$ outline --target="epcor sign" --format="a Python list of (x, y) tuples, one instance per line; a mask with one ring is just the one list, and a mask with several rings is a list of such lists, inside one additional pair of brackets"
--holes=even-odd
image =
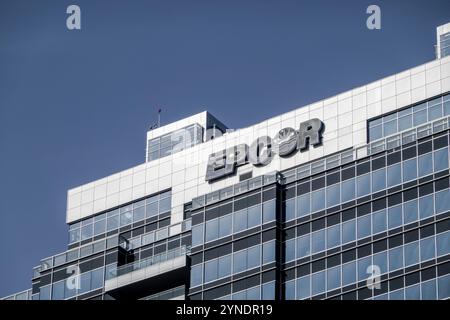
[(321, 144), (322, 134), (324, 127), (323, 122), (316, 118), (301, 123), (298, 131), (290, 127), (281, 129), (273, 139), (268, 136), (259, 137), (249, 146), (246, 144), (240, 144), (235, 146), (210, 155), (208, 162), (205, 180), (210, 182), (229, 175), (234, 174), (236, 167), (250, 163), (256, 166), (263, 166), (269, 164), (276, 153), (282, 157), (286, 157), (299, 150), (302, 151), (308, 149), (309, 145), (317, 146)]

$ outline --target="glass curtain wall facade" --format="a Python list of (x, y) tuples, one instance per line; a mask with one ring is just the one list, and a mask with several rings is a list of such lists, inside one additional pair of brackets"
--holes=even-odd
[[(448, 132), (444, 132), (372, 156), (288, 185), (284, 191), (285, 229), (283, 270), (285, 275), (284, 294), (285, 299), (445, 299), (450, 296), (450, 264), (448, 260), (450, 252), (450, 208)], [(367, 281), (372, 275), (371, 266), (379, 267), (380, 288), (367, 289)]]
[(450, 55), (450, 32), (449, 32), (442, 35), (440, 35), (440, 42), (441, 58), (446, 56)]
[(281, 235), (278, 221), (281, 213), (278, 209), (280, 205), (279, 198), (280, 190), (277, 184), (269, 184), (239, 196), (232, 197), (211, 205), (200, 208), (192, 211), (192, 239), (189, 298), (193, 300), (205, 299), (250, 300), (271, 300), (279, 298), (278, 284), (280, 277), (277, 262), (281, 253), (277, 247)]
[[(447, 57), (263, 122), (245, 129), (226, 132), (224, 126), (207, 111), (147, 132), (147, 162), (91, 183), (69, 190), (67, 211), (68, 246), (66, 251), (44, 259), (34, 268), (31, 289), (5, 297), (9, 300), (117, 299), (254, 300), (358, 299), (389, 300), (408, 299), (450, 299), (450, 58)], [(256, 162), (250, 155), (260, 156), (261, 140), (257, 137), (275, 137), (265, 147), (275, 154), (273, 158)], [(208, 179), (207, 172), (217, 174), (214, 179)], [(212, 126), (214, 135), (208, 137), (207, 132)]]
[[(69, 244), (66, 252), (44, 259), (34, 270), (32, 289), (6, 299), (60, 300), (67, 299), (156, 299), (181, 297), (188, 300), (213, 299), (234, 300), (377, 299), (450, 299), (450, 220), (449, 121), (446, 110), (450, 95), (445, 94), (393, 113), (368, 121), (369, 155), (355, 159), (355, 150), (346, 150), (291, 169), (245, 180), (235, 185), (195, 198), (184, 206), (184, 219), (176, 224), (170, 224), (172, 193), (170, 189), (108, 210), (69, 225)], [(108, 282), (181, 258), (186, 259), (168, 283), (153, 279), (141, 292), (132, 283), (110, 290)], [(377, 150), (370, 146), (395, 134), (437, 121), (441, 123), (445, 119), (445, 125), (433, 126), (423, 135)], [(378, 286), (368, 286), (372, 281), (375, 271)]]

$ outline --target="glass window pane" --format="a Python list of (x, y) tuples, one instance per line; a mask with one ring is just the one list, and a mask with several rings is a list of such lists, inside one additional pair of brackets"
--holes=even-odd
[(258, 246), (253, 247), (248, 249), (247, 254), (247, 269), (249, 269), (254, 268), (261, 265), (261, 254), (260, 252), (261, 246), (258, 245)]
[(203, 274), (202, 268), (202, 264), (197, 264), (199, 265), (192, 266), (191, 269), (191, 273), (190, 277), (191, 283), (191, 287), (194, 287), (202, 284), (203, 280), (202, 274)]
[(234, 233), (242, 231), (246, 229), (247, 229), (247, 211), (245, 208), (244, 210), (238, 211), (233, 214), (234, 216), (234, 221), (233, 226), (234, 224), (233, 231)]
[(117, 229), (119, 226), (119, 216), (117, 215), (113, 215), (115, 216), (108, 216), (107, 221), (107, 231), (109, 231)]
[(431, 121), (442, 117), (442, 106), (439, 102), (439, 104), (431, 105), (429, 105), (428, 112), (428, 121)]
[(446, 299), (450, 297), (450, 275), (448, 275), (438, 278), (438, 299), (441, 300)]
[(286, 262), (287, 262), (295, 260), (295, 239), (292, 239), (285, 242), (285, 256)]
[(208, 282), (215, 280), (218, 278), (218, 260), (216, 259), (208, 261), (205, 262), (205, 283)]
[(367, 215), (360, 217), (357, 218), (357, 231), (358, 239), (361, 239), (370, 235), (371, 233), (371, 216), (372, 215), (368, 214)]
[(358, 197), (364, 196), (370, 193), (371, 186), (370, 181), (370, 174), (364, 174), (366, 175), (359, 176), (357, 179), (357, 193)]
[(434, 208), (433, 195), (429, 195), (419, 199), (419, 209), (420, 219), (422, 219), (430, 217), (434, 214)]
[(157, 242), (158, 241), (160, 240), (168, 237), (168, 228), (163, 228), (158, 230), (157, 230), (155, 234), (155, 238)]
[(396, 164), (391, 166), (387, 168), (387, 186), (389, 187), (394, 186), (400, 184), (402, 180), (401, 171), (401, 164), (399, 163)]
[(302, 195), (298, 198), (298, 207), (299, 217), (305, 216), (309, 214), (310, 212), (310, 193)]
[(304, 299), (310, 297), (310, 276), (307, 276), (297, 279), (297, 299)]
[(333, 290), (341, 286), (341, 270), (340, 266), (338, 266), (327, 270), (327, 291)]
[(321, 293), (325, 291), (325, 271), (323, 271), (312, 275), (312, 294), (313, 296)]
[(293, 280), (285, 283), (285, 296), (286, 300), (295, 300), (295, 280)]
[(343, 222), (342, 231), (342, 243), (344, 244), (350, 242), (355, 241), (356, 237), (356, 220), (351, 220), (344, 223)]
[(39, 299), (42, 300), (50, 300), (51, 289), (51, 285), (45, 285), (47, 286), (43, 286), (40, 288), (40, 292)]
[(346, 180), (342, 182), (342, 202), (345, 202), (353, 200), (355, 197), (355, 180), (353, 177), (352, 179)]
[(331, 227), (327, 228), (327, 249), (329, 249), (340, 245), (340, 225), (338, 224)]
[(170, 211), (171, 207), (171, 198), (169, 197), (167, 198), (161, 199), (159, 203), (159, 213), (164, 213)]
[(404, 250), (405, 267), (406, 267), (419, 263), (419, 243), (420, 242), (416, 241), (415, 242), (409, 243), (405, 245)]
[(66, 285), (64, 287), (64, 299), (67, 299), (73, 297), (77, 294), (77, 286), (81, 284), (79, 283), (80, 279), (80, 276), (75, 277), (71, 278), (73, 280), (68, 280), (72, 283), (68, 286), (66, 281)]
[[(52, 293), (52, 300), (64, 300), (64, 289), (66, 281), (64, 280), (63, 280), (53, 284)], [(42, 287), (41, 289), (41, 294), (42, 292)]]
[(69, 242), (70, 244), (76, 242), (80, 241), (80, 229), (78, 228), (69, 231)]
[(342, 285), (345, 286), (353, 283), (356, 282), (356, 262), (354, 261), (343, 265), (342, 268)]
[(429, 154), (422, 155), (418, 157), (418, 171), (419, 177), (425, 176), (431, 174), (433, 170), (430, 164), (432, 163), (432, 153), (427, 153)]
[(146, 209), (146, 216), (148, 217), (152, 217), (158, 215), (158, 202), (154, 202), (147, 204)]
[(80, 275), (80, 287), (78, 290), (78, 294), (86, 293), (86, 292), (90, 291), (91, 279), (91, 273), (89, 272), (87, 272)]
[(325, 205), (325, 191), (324, 189), (320, 189), (312, 192), (312, 212), (313, 212), (324, 209)]
[(448, 189), (436, 193), (435, 196), (435, 206), (436, 214), (442, 213), (447, 211), (450, 210), (450, 189)]
[(94, 290), (103, 287), (103, 268), (99, 268), (97, 269), (92, 271), (91, 274), (91, 290)]
[(312, 249), (313, 253), (316, 253), (325, 250), (325, 231), (323, 230), (319, 230), (321, 231), (314, 232), (312, 235)]
[(421, 262), (431, 259), (435, 257), (435, 240), (434, 236), (425, 239), (421, 239), (420, 242), (420, 250)]
[(140, 206), (142, 207), (135, 208), (133, 211), (133, 221), (136, 222), (144, 219), (145, 217), (145, 206)]
[(371, 257), (369, 256), (370, 257), (365, 257), (361, 259), (359, 259), (357, 263), (358, 265), (358, 281), (366, 280), (366, 279), (372, 274), (367, 272), (367, 269), (372, 265), (371, 261)]
[(372, 141), (381, 138), (383, 136), (382, 127), (381, 125), (377, 125), (379, 126), (371, 127), (369, 130), (370, 141)]
[(414, 126), (416, 126), (424, 123), (427, 122), (427, 110), (425, 109), (420, 111), (414, 112), (413, 116), (413, 120)]
[(373, 235), (374, 234), (386, 231), (387, 225), (387, 223), (386, 210), (384, 209), (373, 213), (372, 218), (373, 222), (372, 220)]
[(399, 131), (403, 131), (412, 127), (412, 115), (408, 115), (406, 116), (400, 117), (398, 121), (398, 127)]
[(384, 136), (387, 136), (392, 134), (396, 132), (397, 132), (397, 121), (395, 120), (392, 121), (384, 122), (383, 126), (384, 132), (383, 131)]
[(128, 211), (120, 214), (120, 226), (124, 226), (132, 223), (132, 211)]
[(267, 242), (263, 243), (263, 264), (270, 263), (275, 261), (275, 241), (269, 241), (271, 242)]
[(403, 211), (404, 215), (404, 224), (412, 223), (413, 222), (417, 221), (418, 217), (418, 211), (417, 200), (413, 200), (406, 203), (404, 203)]
[(81, 227), (81, 239), (82, 241), (90, 238), (93, 236), (93, 226), (94, 225), (90, 224)]
[(386, 251), (375, 254), (373, 257), (373, 265), (378, 266), (380, 269), (381, 274), (388, 272), (387, 262), (388, 260), (387, 255), (387, 251)]
[(296, 218), (295, 203), (295, 198), (293, 198), (286, 201), (285, 202), (285, 217), (286, 221), (289, 221)]
[(421, 283), (421, 288), (422, 300), (436, 300), (437, 296), (436, 289), (436, 279), (434, 279)]
[(106, 219), (98, 221), (97, 220), (94, 224), (94, 236), (102, 234), (106, 232)]
[(247, 252), (246, 250), (242, 250), (233, 254), (233, 273), (238, 273), (246, 270), (247, 268)]
[(245, 290), (237, 293), (233, 293), (232, 298), (232, 300), (246, 300), (247, 296), (246, 298), (246, 292)]
[(199, 225), (192, 226), (192, 246), (194, 247), (203, 244), (203, 230), (204, 226), (203, 224), (199, 224)]
[(232, 231), (232, 216), (233, 215), (229, 214), (220, 218), (219, 219), (219, 238), (231, 235)]
[(406, 288), (405, 291), (405, 300), (420, 300), (420, 286), (418, 283), (417, 285), (411, 286)]
[(389, 229), (397, 228), (398, 227), (402, 225), (402, 218), (403, 220), (402, 213), (402, 206), (400, 205), (396, 205), (398, 206), (390, 207), (388, 210), (388, 225)]
[(262, 300), (274, 300), (275, 298), (275, 282), (271, 281), (273, 282), (265, 283), (262, 286)]
[(340, 184), (337, 184), (327, 187), (326, 195), (327, 199), (327, 207), (331, 207), (336, 205), (339, 204), (340, 200)]
[(376, 192), (382, 190), (386, 188), (386, 172), (385, 168), (372, 172), (372, 192)]
[[(155, 233), (153, 232), (149, 233), (148, 233), (144, 235), (143, 234), (142, 241), (142, 245), (146, 245), (151, 243), (155, 241), (154, 240)], [(201, 243), (202, 241), (202, 236), (201, 238)]]
[(434, 152), (434, 171), (437, 172), (448, 168), (448, 149), (446, 148), (444, 148)]
[(246, 299), (249, 300), (260, 300), (260, 286), (258, 286), (248, 289), (247, 290), (247, 295)]
[(269, 200), (271, 201), (264, 202), (263, 205), (263, 223), (266, 223), (275, 220), (276, 212), (275, 204), (275, 200)]
[(310, 235), (307, 235), (297, 238), (297, 257), (298, 259), (311, 255), (310, 239)]
[(206, 222), (205, 235), (205, 240), (206, 242), (216, 240), (218, 237), (218, 219), (214, 219)]
[(403, 247), (401, 246), (389, 250), (389, 271), (391, 272), (398, 269), (403, 267)]
[(450, 231), (447, 231), (447, 232), (440, 234), (436, 236), (437, 255), (440, 256), (442, 256), (450, 253)]
[(231, 255), (227, 255), (219, 258), (218, 263), (218, 278), (221, 278), (229, 276), (231, 273)]
[(411, 159), (410, 159), (403, 162), (403, 180), (404, 182), (418, 178), (417, 177), (417, 159), (415, 158)]
[[(385, 294), (379, 295), (374, 297), (373, 300), (389, 300), (389, 294), (387, 293)], [(376, 294), (376, 293), (377, 292), (373, 293)]]
[(404, 300), (404, 289), (400, 289), (395, 291), (389, 292), (389, 300)]
[(444, 116), (446, 116), (450, 115), (450, 99), (449, 101), (445, 101), (443, 104), (443, 108)]
[(261, 224), (261, 206), (259, 205), (258, 205), (248, 208), (248, 228), (252, 228), (257, 226)]

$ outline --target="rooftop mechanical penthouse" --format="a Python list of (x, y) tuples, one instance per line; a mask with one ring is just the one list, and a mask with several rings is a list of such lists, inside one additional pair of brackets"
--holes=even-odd
[(450, 58), (447, 51), (450, 28), (449, 24), (438, 27), (436, 60), (297, 109), (246, 128), (233, 131), (206, 111), (147, 132), (146, 161), (140, 165), (68, 191), (66, 222), (69, 226), (68, 250), (43, 259), (34, 269), (31, 289), (5, 298), (42, 300), (53, 299), (184, 299), (188, 300), (211, 299), (448, 299), (450, 295), (450, 183), (449, 160), (450, 110)]

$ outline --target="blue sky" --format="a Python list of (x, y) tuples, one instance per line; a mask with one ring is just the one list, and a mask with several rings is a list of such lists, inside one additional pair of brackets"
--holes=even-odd
[[(66, 193), (69, 189), (142, 163), (145, 159), (145, 134), (149, 125), (155, 122), (157, 106), (162, 106), (162, 124), (167, 123), (207, 109), (231, 128), (244, 127), (434, 59), (435, 27), (450, 21), (450, 4), (449, 0), (343, 1), (319, 0), (291, 1), (219, 0), (197, 1), (41, 0), (37, 1), (5, 0), (0, 2), (0, 250), (0, 297), (31, 287), (31, 270), (43, 258), (64, 251), (67, 243), (67, 228), (65, 224)], [(81, 7), (82, 30), (70, 31), (66, 28), (66, 9), (72, 3)], [(380, 5), (382, 15), (381, 30), (371, 31), (366, 28), (366, 8), (372, 4)]]

